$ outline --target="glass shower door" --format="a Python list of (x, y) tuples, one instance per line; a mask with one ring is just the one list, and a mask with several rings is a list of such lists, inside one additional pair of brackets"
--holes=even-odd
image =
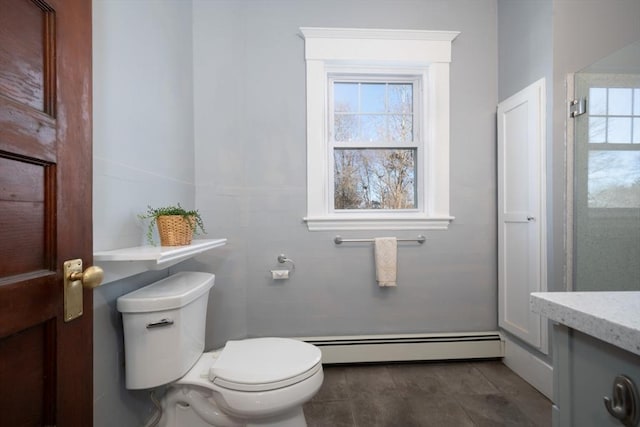
[(611, 291), (640, 290), (640, 74), (619, 74), (582, 72), (575, 75), (575, 89), (577, 98), (586, 98), (586, 112), (575, 119), (574, 170), (574, 235), (573, 290), (578, 291)]

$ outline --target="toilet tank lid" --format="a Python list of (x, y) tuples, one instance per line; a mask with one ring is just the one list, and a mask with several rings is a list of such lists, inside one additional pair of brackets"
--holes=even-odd
[(137, 313), (161, 311), (183, 307), (190, 303), (210, 290), (214, 283), (215, 276), (211, 273), (199, 272), (180, 272), (175, 274), (117, 298), (117, 308), (119, 312), (126, 313)]

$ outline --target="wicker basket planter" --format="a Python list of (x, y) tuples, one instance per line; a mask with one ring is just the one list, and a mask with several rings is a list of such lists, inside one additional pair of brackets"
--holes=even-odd
[(182, 246), (191, 244), (194, 235), (200, 234), (199, 232), (206, 233), (202, 219), (197, 210), (185, 210), (179, 203), (176, 205), (166, 206), (158, 208), (153, 208), (149, 205), (146, 213), (137, 215), (142, 221), (147, 220), (147, 227), (146, 237), (149, 244), (156, 246), (154, 240), (154, 231), (155, 233), (156, 223), (161, 246)]
[(195, 227), (195, 218), (192, 216), (186, 218), (179, 215), (167, 215), (157, 217), (157, 224), (161, 246), (176, 246), (189, 245), (192, 240)]

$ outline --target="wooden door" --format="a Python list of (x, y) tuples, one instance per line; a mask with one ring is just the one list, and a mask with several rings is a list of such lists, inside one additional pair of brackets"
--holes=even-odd
[(498, 267), (499, 326), (545, 353), (548, 347), (546, 320), (529, 309), (530, 292), (546, 291), (545, 160), (545, 86), (543, 78), (500, 103), (498, 107)]
[(92, 264), (91, 181), (91, 89), (91, 0), (0, 0), (0, 426), (90, 426), (92, 422), (92, 293), (84, 290), (84, 316), (67, 323), (63, 321), (63, 261), (81, 257), (86, 267)]

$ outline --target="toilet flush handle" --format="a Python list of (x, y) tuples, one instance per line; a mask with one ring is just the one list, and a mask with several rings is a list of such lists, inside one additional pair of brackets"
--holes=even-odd
[(147, 324), (145, 328), (150, 329), (161, 327), (169, 326), (174, 324), (174, 320), (165, 318), (157, 322)]

